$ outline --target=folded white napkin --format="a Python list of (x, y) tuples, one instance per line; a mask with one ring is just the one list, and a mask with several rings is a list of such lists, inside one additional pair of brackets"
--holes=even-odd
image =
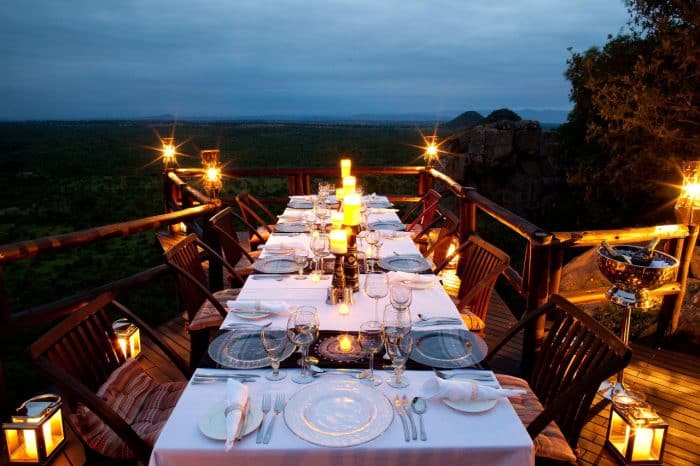
[(370, 223), (373, 222), (377, 222), (398, 223), (396, 224), (401, 223), (399, 219), (395, 213), (390, 213), (392, 214), (371, 214)]
[(399, 210), (395, 208), (370, 208), (369, 210), (369, 214), (395, 214)]
[(226, 426), (226, 432), (225, 451), (230, 451), (233, 447), (238, 433), (241, 427), (243, 420), (243, 414), (248, 408), (249, 400), (248, 387), (242, 383), (230, 378), (228, 378), (226, 388), (226, 406), (225, 410)]
[(291, 252), (298, 249), (309, 249), (303, 243), (294, 241), (280, 241), (273, 244), (265, 245), (264, 250), (267, 254), (277, 254), (291, 250)]
[(388, 278), (390, 283), (397, 283), (410, 282), (410, 284), (423, 285), (427, 286), (435, 284), (435, 279), (430, 275), (422, 275), (418, 274), (399, 271), (389, 271), (388, 274)]
[(428, 398), (446, 398), (453, 401), (470, 401), (491, 400), (503, 397), (517, 396), (526, 394), (526, 390), (516, 389), (504, 389), (491, 387), (469, 380), (447, 380), (436, 377), (433, 377), (425, 382), (421, 389), (421, 396)]
[(288, 313), (288, 308), (286, 302), (282, 301), (262, 300), (242, 300), (230, 300), (226, 302), (228, 309), (235, 314), (237, 312), (247, 313), (258, 312), (267, 312), (280, 314), (281, 313)]

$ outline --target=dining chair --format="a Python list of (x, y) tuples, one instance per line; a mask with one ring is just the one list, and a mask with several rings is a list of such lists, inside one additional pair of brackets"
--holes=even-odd
[(211, 331), (218, 328), (227, 314), (223, 304), (228, 300), (236, 299), (241, 288), (231, 288), (213, 292), (208, 289), (205, 271), (201, 261), (200, 249), (209, 255), (210, 260), (215, 259), (220, 261), (229, 274), (242, 283), (242, 280), (232, 265), (202, 241), (194, 234), (189, 234), (164, 254), (164, 259), (171, 269), (175, 272), (178, 295), (186, 311), (188, 323), (187, 329), (190, 335), (190, 367), (195, 368), (207, 349)]
[(134, 313), (114, 299), (114, 293), (107, 292), (88, 302), (38, 339), (28, 349), (29, 358), (40, 374), (58, 387), (64, 399), (65, 419), (84, 445), (88, 462), (93, 463), (147, 464), (154, 444), (185, 386), (185, 381), (158, 382), (145, 372), (137, 359), (127, 359), (118, 343), (107, 308), (116, 311), (138, 327), (142, 336), (147, 337), (169, 361), (176, 367), (185, 379), (189, 378), (190, 372), (185, 361), (166, 344), (161, 336)]
[(277, 222), (277, 217), (257, 198), (248, 191), (242, 191), (236, 195), (235, 200), (248, 229), (251, 249), (255, 250), (260, 245), (266, 241), (274, 230), (274, 226)]
[(458, 245), (460, 244), (458, 233), (459, 223), (459, 218), (449, 210), (443, 210), (438, 207), (436, 214), (431, 225), (424, 229), (413, 237), (413, 240), (419, 248), (424, 257), (432, 259), (437, 264), (441, 263), (444, 259), (444, 253), (447, 249), (444, 250), (435, 246), (439, 244), (442, 246), (448, 245), (443, 238), (450, 236), (454, 238)]
[(444, 250), (446, 245), (454, 244), (454, 236), (446, 236), (432, 247), (438, 257), (445, 257), (436, 266), (434, 272), (438, 275), (453, 264), (453, 259), (459, 254), (459, 260), (456, 266), (456, 274), (459, 278), (459, 284), (456, 294), (453, 298), (464, 322), (471, 331), (483, 334), (486, 326), (485, 322), (491, 299), (497, 279), (509, 266), (510, 258), (506, 253), (476, 235), (471, 235), (450, 254), (438, 251)]
[(423, 230), (433, 223), (435, 217), (442, 197), (437, 191), (431, 188), (401, 217), (402, 223), (407, 224), (406, 231), (412, 232), (416, 235), (420, 234)]
[(234, 221), (238, 221), (244, 225), (248, 223), (243, 218), (234, 212), (230, 207), (226, 207), (213, 216), (209, 220), (209, 225), (216, 234), (223, 253), (223, 256), (229, 264), (233, 266), (239, 276), (244, 279), (253, 273), (253, 262), (260, 256), (261, 250), (251, 251), (240, 242), (238, 235), (234, 228)]
[(581, 430), (588, 418), (590, 407), (601, 383), (621, 370), (630, 362), (632, 352), (628, 345), (589, 315), (561, 296), (553, 295), (545, 305), (528, 314), (514, 326), (491, 348), (482, 363), (488, 364), (511, 339), (544, 313), (549, 319), (549, 330), (536, 355), (533, 368), (528, 378), (524, 379), (504, 374), (496, 374), (502, 388), (520, 388), (526, 390), (527, 394), (510, 401), (534, 442), (537, 464), (577, 464), (575, 451)]

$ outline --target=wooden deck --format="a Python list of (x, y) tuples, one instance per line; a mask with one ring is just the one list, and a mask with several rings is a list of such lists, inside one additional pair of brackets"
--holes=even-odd
[[(683, 466), (700, 465), (700, 357), (663, 349), (656, 349), (634, 344), (632, 361), (626, 372), (626, 384), (644, 393), (649, 401), (669, 424), (668, 441), (664, 458), (664, 465)], [(610, 408), (608, 403), (599, 397), (595, 406), (599, 411), (584, 428), (578, 446), (581, 465), (615, 465), (619, 464), (604, 446), (604, 442)], [(501, 298), (494, 296), (487, 320), (487, 343), (492, 344), (516, 321)], [(177, 316), (159, 328), (167, 342), (185, 357), (189, 343), (184, 328), (184, 320)], [(159, 354), (146, 345), (141, 361), (153, 376), (162, 379), (177, 378), (177, 371), (162, 360)], [(503, 349), (502, 356), (493, 360), (495, 370), (517, 374), (521, 342), (517, 341)], [(82, 454), (79, 450), (79, 444), (74, 438), (66, 452), (74, 465), (82, 464)], [(63, 456), (59, 456), (54, 464), (62, 466), (69, 464)]]

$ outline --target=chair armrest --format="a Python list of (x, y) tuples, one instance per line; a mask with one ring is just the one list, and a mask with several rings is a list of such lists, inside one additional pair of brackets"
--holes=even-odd
[(462, 297), (457, 305), (458, 309), (461, 309), (470, 302), (479, 291), (494, 281), (508, 268), (508, 264), (501, 264), (484, 277), (478, 282)]
[(224, 319), (228, 313), (209, 290), (208, 288), (201, 283), (193, 276), (186, 270), (180, 266), (176, 264), (168, 263), (168, 265), (178, 273), (182, 274), (185, 278), (191, 282), (201, 291), (217, 310), (221, 315)]

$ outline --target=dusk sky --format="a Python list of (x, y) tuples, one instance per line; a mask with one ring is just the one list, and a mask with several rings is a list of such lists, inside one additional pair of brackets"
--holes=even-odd
[(570, 47), (579, 52), (605, 43), (608, 34), (617, 34), (629, 18), (623, 0), (342, 0), (273, 1), (249, 0), (186, 1), (182, 0), (1, 0), (0, 5), (0, 44), (3, 66), (0, 75), (0, 119), (123, 118), (170, 114), (176, 117), (328, 116), (345, 117), (361, 114), (459, 113), (471, 109), (570, 109), (569, 82), (563, 77)]

